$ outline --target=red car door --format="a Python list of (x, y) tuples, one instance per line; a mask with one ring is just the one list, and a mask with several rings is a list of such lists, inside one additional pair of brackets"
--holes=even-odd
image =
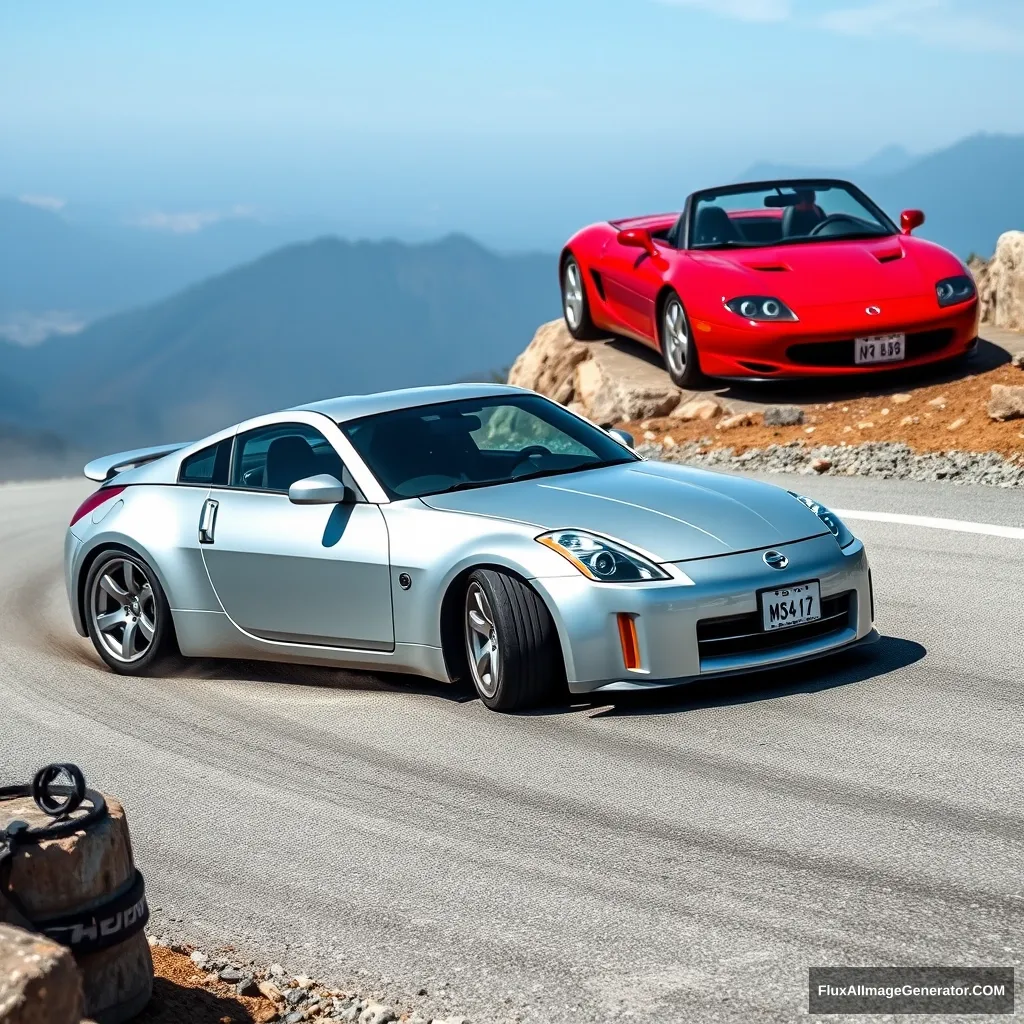
[(613, 237), (607, 242), (601, 261), (602, 282), (608, 307), (627, 332), (655, 343), (657, 336), (655, 303), (657, 296), (663, 285), (668, 262), (660, 253), (653, 254), (634, 246), (623, 246)]

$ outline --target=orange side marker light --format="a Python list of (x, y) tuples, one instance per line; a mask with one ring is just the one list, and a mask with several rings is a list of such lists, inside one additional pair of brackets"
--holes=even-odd
[(627, 669), (640, 669), (640, 656), (638, 639), (634, 617), (626, 613), (618, 613), (617, 620), (624, 664)]

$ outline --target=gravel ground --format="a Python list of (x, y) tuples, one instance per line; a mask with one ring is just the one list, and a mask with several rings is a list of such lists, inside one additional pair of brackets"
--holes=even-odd
[(690, 442), (668, 448), (655, 444), (641, 444), (636, 448), (639, 453), (650, 459), (698, 465), (707, 468), (737, 469), (765, 473), (793, 473), (842, 475), (923, 481), (947, 481), (957, 484), (1024, 487), (1024, 460), (1003, 457), (995, 452), (983, 453), (956, 451), (941, 453), (918, 453), (904, 443), (870, 442), (857, 445), (810, 445), (800, 440), (746, 451), (737, 456), (732, 448), (707, 449), (713, 439), (707, 438), (703, 442)]
[[(135, 1024), (222, 1024), (226, 1022), (254, 1022), (258, 1024), (297, 1024), (301, 1022), (344, 1021), (362, 1024), (471, 1024), (464, 1015), (432, 1016), (425, 1006), (394, 1005), (370, 993), (331, 988), (305, 975), (291, 976), (280, 964), (261, 965), (227, 955), (172, 943), (166, 936), (150, 937), (156, 977), (153, 1000), (137, 1019)], [(417, 994), (421, 1003), (426, 1003), (429, 991), (422, 987)]]

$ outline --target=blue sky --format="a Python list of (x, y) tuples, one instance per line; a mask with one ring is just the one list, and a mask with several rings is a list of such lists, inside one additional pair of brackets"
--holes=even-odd
[(546, 244), (578, 219), (678, 206), (686, 191), (732, 177), (757, 160), (852, 166), (890, 142), (924, 153), (976, 131), (1024, 131), (1019, 79), (1024, 53), (1024, 0), (519, 0), (514, 4), (459, 0), (322, 0), (158, 3), (0, 0), (0, 195), (37, 195), (118, 209), (119, 215), (157, 218), (251, 208), (264, 216), (330, 218), (370, 236), (409, 227), (411, 233), (464, 229), (499, 244)]

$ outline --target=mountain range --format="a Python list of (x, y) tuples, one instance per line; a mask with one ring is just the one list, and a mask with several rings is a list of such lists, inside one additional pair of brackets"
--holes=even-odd
[(76, 329), (99, 316), (162, 298), (183, 287), (306, 236), (302, 225), (269, 225), (250, 218), (228, 218), (195, 231), (175, 232), (100, 221), (79, 221), (60, 210), (42, 208), (30, 202), (0, 198), (0, 336), (28, 344), (42, 339), (41, 335)]
[(747, 169), (736, 181), (792, 177), (832, 176), (853, 181), (895, 219), (903, 208), (923, 208), (927, 222), (916, 233), (942, 244), (965, 260), (973, 253), (989, 257), (1001, 232), (1016, 228), (1024, 229), (1024, 135), (976, 134), (934, 153), (914, 158), (899, 146), (887, 147), (861, 166), (848, 169), (759, 163)]
[(0, 421), (45, 429), (89, 451), (116, 450), (165, 441), (190, 440), (244, 417), (321, 398), (474, 377), (479, 380), (513, 361), (538, 324), (559, 314), (558, 283), (549, 255), (498, 256), (463, 236), (450, 236), (434, 243), (414, 246), (396, 242), (349, 242), (330, 237), (287, 247), (181, 291), (164, 301), (99, 320), (76, 335), (56, 336), (32, 347), (0, 343)]
[[(428, 383), (485, 378), (513, 361), (540, 322), (559, 315), (554, 254), (500, 255), (459, 234), (421, 245), (397, 241), (353, 242), (331, 236), (298, 242), (288, 236), (298, 230), (238, 218), (179, 235), (87, 222), (14, 200), (0, 202), (0, 336), (6, 313), (38, 317), (79, 316), (88, 323), (79, 333), (57, 333), (32, 346), (0, 341), (0, 426), (7, 430), (0, 456), (21, 447), (42, 457), (55, 452), (54, 435), (70, 450), (94, 452), (193, 438), (252, 414), (323, 397)], [(735, 180), (827, 175), (852, 179), (894, 216), (904, 207), (923, 207), (928, 218), (920, 232), (961, 255), (990, 253), (1000, 232), (1024, 225), (1024, 136), (982, 135), (921, 158), (892, 145), (854, 169), (755, 164)]]

